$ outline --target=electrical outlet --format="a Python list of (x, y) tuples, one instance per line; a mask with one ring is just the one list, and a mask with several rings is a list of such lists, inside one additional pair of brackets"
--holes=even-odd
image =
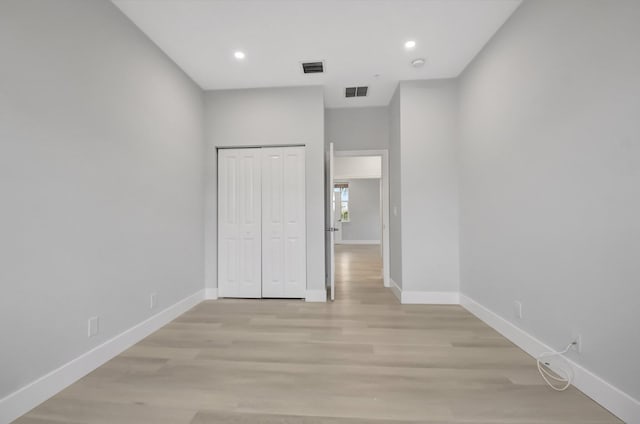
[(582, 338), (581, 334), (577, 334), (572, 338), (572, 343), (574, 343), (571, 348), (571, 349), (579, 354), (582, 353)]
[(514, 314), (516, 318), (521, 319), (522, 319), (522, 302), (518, 301), (514, 301)]
[(96, 315), (95, 317), (90, 317), (88, 320), (88, 337), (93, 337), (97, 335), (99, 330), (99, 319)]
[(157, 304), (157, 293), (152, 293), (150, 296), (150, 309), (152, 309), (156, 308)]

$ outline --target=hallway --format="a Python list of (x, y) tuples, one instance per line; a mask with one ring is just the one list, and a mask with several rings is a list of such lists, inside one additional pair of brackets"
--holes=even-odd
[(382, 259), (380, 253), (380, 245), (335, 244), (335, 267), (336, 303), (380, 304), (399, 303), (391, 291), (383, 286), (382, 275)]

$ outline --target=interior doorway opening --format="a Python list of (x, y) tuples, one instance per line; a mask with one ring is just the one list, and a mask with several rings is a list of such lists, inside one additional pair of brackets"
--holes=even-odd
[[(363, 294), (360, 290), (376, 286), (381, 288), (390, 286), (389, 269), (389, 237), (388, 233), (389, 213), (388, 154), (386, 150), (357, 150), (355, 151), (335, 151), (332, 168), (332, 179), (330, 183), (329, 210), (333, 224), (333, 236), (331, 256), (335, 262), (335, 266), (330, 267), (336, 280), (338, 294)], [(358, 282), (362, 283), (361, 287), (354, 284)]]

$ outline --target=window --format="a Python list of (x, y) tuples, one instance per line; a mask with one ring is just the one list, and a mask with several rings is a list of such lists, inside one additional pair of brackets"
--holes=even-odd
[(349, 183), (335, 183), (334, 185), (333, 208), (334, 214), (338, 205), (339, 205), (339, 221), (344, 222), (350, 222), (349, 207)]

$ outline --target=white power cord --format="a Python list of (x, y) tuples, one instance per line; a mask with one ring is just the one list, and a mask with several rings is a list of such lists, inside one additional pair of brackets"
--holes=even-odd
[[(552, 388), (557, 391), (564, 391), (571, 385), (573, 378), (573, 374), (568, 370), (556, 367), (556, 371), (554, 371), (557, 376), (549, 370), (550, 363), (544, 360), (552, 357), (561, 356), (568, 352), (578, 342), (573, 341), (562, 351), (553, 351), (542, 353), (537, 359), (537, 366), (540, 374), (546, 383)], [(554, 385), (551, 380), (553, 380), (558, 383), (563, 384), (558, 386)]]

